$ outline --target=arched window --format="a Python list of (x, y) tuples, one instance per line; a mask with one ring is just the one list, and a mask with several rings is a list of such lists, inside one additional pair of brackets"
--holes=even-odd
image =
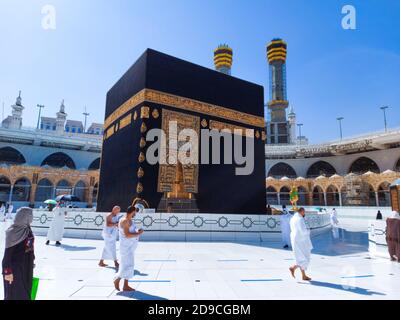
[(273, 178), (279, 179), (283, 177), (296, 178), (297, 176), (295, 171), (290, 165), (281, 162), (273, 166), (270, 170), (268, 174), (268, 176), (275, 177)]
[(3, 176), (1, 176), (0, 179), (0, 202), (5, 203), (9, 201), (9, 199), (11, 188), (11, 184), (9, 179)]
[(93, 191), (93, 203), (96, 203), (97, 202), (98, 188), (98, 184), (97, 182), (94, 186)]
[(43, 179), (38, 182), (38, 183), (36, 191), (35, 200), (37, 202), (43, 202), (49, 199), (53, 198), (53, 189), (54, 187), (52, 183), (47, 179)]
[(303, 206), (308, 204), (308, 200), (307, 198), (308, 194), (307, 190), (303, 187), (299, 186), (301, 187), (298, 187), (298, 197), (299, 199), (297, 203), (298, 207), (299, 205), (303, 205)]
[(68, 195), (72, 193), (72, 189), (71, 185), (68, 181), (64, 180), (62, 180), (58, 182), (56, 188), (56, 196), (63, 195)]
[(322, 175), (328, 177), (332, 176), (332, 175), (336, 174), (336, 171), (334, 167), (330, 164), (324, 161), (319, 161), (310, 166), (310, 167), (307, 172), (307, 178), (314, 178), (318, 177)]
[(5, 147), (0, 149), (0, 164), (13, 165), (19, 165), (27, 163), (23, 155), (17, 150), (13, 148), (9, 147)]
[(318, 186), (315, 186), (313, 190), (313, 205), (318, 206), (324, 206), (325, 204), (323, 192), (322, 188)]
[(383, 207), (390, 206), (390, 193), (389, 189), (390, 185), (388, 182), (385, 182), (381, 184), (378, 189), (378, 196), (379, 206)]
[(378, 166), (374, 161), (369, 158), (365, 157), (362, 157), (354, 161), (349, 170), (349, 173), (362, 174), (363, 174), (369, 171), (376, 173), (380, 173), (380, 170)]
[(99, 170), (100, 168), (100, 158), (97, 158), (97, 159), (93, 161), (90, 165), (88, 169), (91, 170)]
[(50, 155), (45, 159), (43, 161), (41, 165), (42, 166), (48, 166), (56, 168), (60, 168), (67, 167), (71, 169), (76, 169), (76, 166), (74, 162), (71, 157), (64, 153), (60, 152), (59, 153), (55, 153)]
[(340, 203), (339, 197), (339, 193), (338, 189), (334, 186), (329, 186), (327, 189), (327, 205), (330, 206), (338, 206)]
[(267, 191), (267, 204), (272, 205), (276, 205), (278, 204), (278, 200), (277, 193), (276, 189), (271, 186), (269, 187), (268, 187), (266, 191)]
[(290, 189), (287, 187), (282, 187), (280, 191), (280, 204), (283, 205), (289, 205), (290, 203)]
[(25, 178), (18, 179), (15, 183), (13, 188), (12, 201), (17, 201), (24, 202), (29, 201), (30, 196), (31, 184), (29, 180)]
[(77, 183), (74, 188), (73, 194), (79, 198), (81, 202), (86, 202), (86, 197), (87, 189), (86, 184), (82, 181), (77, 182)]

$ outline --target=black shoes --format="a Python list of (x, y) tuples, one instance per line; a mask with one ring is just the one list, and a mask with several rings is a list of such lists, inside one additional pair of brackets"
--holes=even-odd
[(285, 244), (284, 249), (288, 249), (289, 247), (290, 246), (286, 245)]
[(45, 244), (48, 245), (50, 244), (50, 241), (48, 239)]

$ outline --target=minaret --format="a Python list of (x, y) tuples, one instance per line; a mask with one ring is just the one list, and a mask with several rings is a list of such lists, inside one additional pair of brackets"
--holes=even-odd
[(287, 47), (287, 43), (280, 39), (273, 39), (267, 46), (267, 56), (269, 65), (270, 81), (270, 100), (268, 104), (269, 108), (271, 111), (271, 122), (286, 122), (286, 110), (289, 104), (287, 100), (286, 81), (286, 67)]
[(59, 133), (63, 133), (65, 130), (65, 124), (67, 116), (66, 112), (65, 114), (65, 109), (64, 100), (62, 100), (62, 101), (59, 112), (57, 112), (56, 117), (57, 115), (56, 122), (56, 132)]
[(19, 96), (17, 97), (15, 105), (12, 105), (12, 114), (11, 119), (9, 124), (9, 128), (12, 129), (20, 129), (22, 126), (22, 113), (24, 109), (24, 108), (22, 105), (21, 91), (19, 91)]
[(231, 75), (231, 69), (233, 61), (233, 51), (229, 46), (224, 44), (225, 45), (219, 45), (217, 49), (214, 50), (214, 59), (215, 69), (220, 72), (229, 75)]
[(290, 143), (292, 144), (296, 144), (297, 139), (296, 134), (296, 127), (297, 123), (296, 118), (296, 114), (294, 111), (293, 107), (291, 107), (288, 115), (289, 129)]

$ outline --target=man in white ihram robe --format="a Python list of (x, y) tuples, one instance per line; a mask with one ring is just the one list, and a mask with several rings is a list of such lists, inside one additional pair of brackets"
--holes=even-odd
[(331, 222), (333, 238), (335, 239), (339, 239), (340, 235), (339, 234), (339, 221), (337, 217), (337, 212), (335, 208), (334, 208), (331, 213), (330, 216), (330, 222)]
[(333, 227), (337, 227), (339, 225), (339, 221), (337, 217), (337, 212), (335, 208), (334, 207), (330, 215), (331, 226), (332, 225)]
[(311, 279), (305, 273), (309, 265), (311, 256), (311, 251), (313, 248), (310, 237), (310, 232), (306, 225), (305, 220), (305, 208), (300, 208), (298, 212), (293, 216), (290, 222), (291, 232), (291, 240), (292, 248), (296, 262), (296, 264), (289, 269), (293, 277), (295, 277), (295, 272), (297, 268), (300, 268), (302, 275), (302, 279), (305, 281), (310, 281)]
[(105, 267), (108, 265), (104, 263), (104, 260), (110, 260), (114, 261), (115, 268), (117, 269), (119, 268), (119, 264), (117, 260), (116, 246), (118, 235), (119, 216), (121, 209), (119, 206), (115, 206), (112, 210), (112, 212), (107, 215), (104, 228), (103, 229), (102, 236), (104, 240), (104, 247), (101, 259), (99, 263), (99, 267)]
[(9, 220), (13, 219), (12, 215), (14, 206), (13, 205), (12, 203), (9, 203), (9, 205), (7, 209), (6, 219), (11, 219)]
[(136, 291), (129, 286), (129, 281), (134, 275), (134, 260), (135, 252), (138, 245), (140, 235), (142, 235), (144, 231), (141, 229), (137, 229), (135, 224), (133, 220), (137, 213), (143, 212), (144, 206), (141, 204), (135, 204), (134, 206), (130, 206), (127, 210), (126, 216), (120, 220), (119, 225), (120, 249), (121, 260), (120, 267), (117, 275), (114, 281), (115, 290), (120, 291), (120, 282), (123, 278), (124, 282), (123, 291)]
[(63, 237), (64, 231), (65, 217), (66, 213), (65, 209), (60, 207), (60, 205), (58, 205), (52, 211), (53, 215), (53, 219), (50, 225), (50, 227), (48, 231), (46, 245), (50, 244), (50, 241), (55, 241), (57, 246), (60, 245)]
[(291, 213), (290, 213), (286, 207), (287, 206), (283, 206), (282, 214), (280, 217), (280, 222), (282, 238), (283, 245), (285, 249), (289, 248), (291, 246), (290, 229), (290, 221), (292, 217)]

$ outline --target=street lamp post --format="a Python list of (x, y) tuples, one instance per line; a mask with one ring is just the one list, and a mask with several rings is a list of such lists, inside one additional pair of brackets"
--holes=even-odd
[(380, 108), (383, 112), (384, 116), (384, 122), (385, 132), (387, 132), (387, 125), (386, 110), (390, 107), (386, 106), (384, 106)]
[(37, 107), (39, 108), (39, 111), (37, 125), (37, 130), (39, 129), (40, 123), (41, 112), (42, 108), (46, 107), (43, 105), (39, 105), (38, 103)]
[(302, 134), (301, 129), (302, 131), (303, 124), (297, 124), (297, 125), (299, 129), (299, 143), (301, 146), (302, 138)]
[(340, 133), (340, 140), (343, 140), (343, 135), (342, 126), (342, 122), (344, 119), (344, 117), (341, 117), (337, 118), (337, 119), (339, 123)]

